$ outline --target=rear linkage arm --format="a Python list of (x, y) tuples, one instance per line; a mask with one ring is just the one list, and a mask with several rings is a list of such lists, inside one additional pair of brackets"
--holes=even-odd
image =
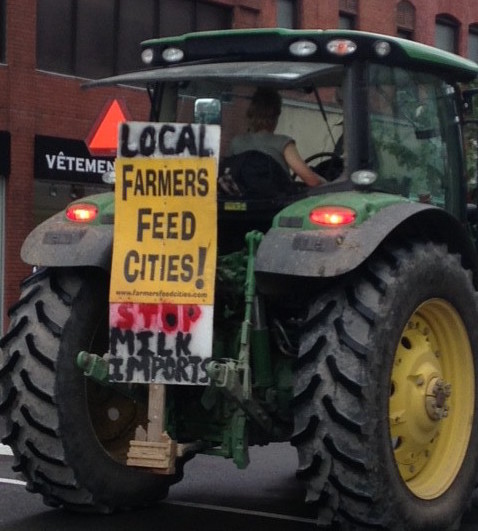
[(245, 314), (241, 329), (240, 347), (238, 359), (211, 360), (205, 369), (214, 384), (223, 394), (233, 401), (270, 436), (275, 439), (286, 436), (273, 420), (269, 414), (252, 396), (252, 385), (250, 355), (251, 331), (253, 323), (254, 305), (256, 295), (255, 288), (254, 261), (258, 247), (263, 237), (263, 233), (256, 231), (251, 231), (245, 237), (248, 250), (248, 256), (245, 289)]

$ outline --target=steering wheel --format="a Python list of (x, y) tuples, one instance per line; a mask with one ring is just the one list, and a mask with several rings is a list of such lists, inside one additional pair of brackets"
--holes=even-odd
[[(312, 170), (330, 182), (336, 179), (341, 175), (344, 166), (342, 157), (334, 152), (327, 152), (319, 152), (310, 156), (305, 159), (305, 162), (311, 166)], [(310, 165), (310, 163), (311, 162), (325, 157), (326, 159), (314, 165)]]
[[(330, 182), (338, 178), (342, 173), (344, 166), (342, 157), (336, 153), (324, 151), (313, 154), (306, 158), (304, 162), (309, 165), (313, 171)], [(327, 159), (314, 165), (310, 166), (310, 162), (323, 158)], [(295, 180), (298, 174), (294, 173), (291, 178)]]
[(330, 159), (331, 158), (337, 157), (337, 154), (334, 152), (329, 152), (325, 151), (323, 152), (319, 152), (311, 155), (305, 159), (305, 161), (308, 165), (313, 160), (326, 157)]

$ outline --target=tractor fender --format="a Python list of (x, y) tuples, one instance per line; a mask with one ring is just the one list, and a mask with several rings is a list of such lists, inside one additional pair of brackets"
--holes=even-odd
[(271, 274), (315, 278), (327, 278), (339, 276), (354, 270), (368, 258), (388, 237), (401, 232), (409, 238), (413, 235), (447, 243), (451, 251), (462, 254), (463, 264), (474, 272), (478, 271), (476, 253), (463, 225), (454, 217), (442, 209), (428, 204), (411, 203), (397, 203), (382, 209), (360, 225), (332, 229), (296, 231), (278, 227), (271, 228), (264, 236), (257, 252), (255, 270), (259, 280), (262, 274)]
[(74, 224), (65, 221), (64, 213), (60, 212), (39, 225), (26, 237), (21, 249), (21, 257), (24, 262), (33, 266), (56, 267), (85, 266), (96, 266), (109, 271), (111, 267), (111, 260), (113, 237), (113, 224), (92, 225), (88, 224)]

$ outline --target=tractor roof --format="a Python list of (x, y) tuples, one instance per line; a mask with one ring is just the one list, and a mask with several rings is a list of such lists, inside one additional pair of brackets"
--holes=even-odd
[(184, 81), (192, 79), (210, 79), (257, 83), (272, 83), (285, 86), (294, 86), (312, 79), (317, 80), (326, 73), (333, 73), (333, 65), (341, 65), (356, 61), (370, 61), (437, 73), (449, 81), (472, 81), (478, 74), (478, 64), (456, 55), (419, 43), (390, 36), (350, 30), (289, 30), (277, 28), (213, 31), (186, 34), (181, 36), (147, 40), (141, 44), (143, 58), (151, 69), (113, 77), (91, 83), (87, 86), (119, 84), (148, 84), (155, 81)]

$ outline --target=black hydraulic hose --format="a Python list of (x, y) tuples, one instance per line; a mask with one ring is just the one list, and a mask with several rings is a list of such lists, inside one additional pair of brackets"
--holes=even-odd
[(314, 87), (314, 94), (317, 102), (324, 121), (327, 127), (328, 132), (333, 144), (335, 150), (336, 144), (330, 125), (321, 99), (318, 91), (316, 87)]

